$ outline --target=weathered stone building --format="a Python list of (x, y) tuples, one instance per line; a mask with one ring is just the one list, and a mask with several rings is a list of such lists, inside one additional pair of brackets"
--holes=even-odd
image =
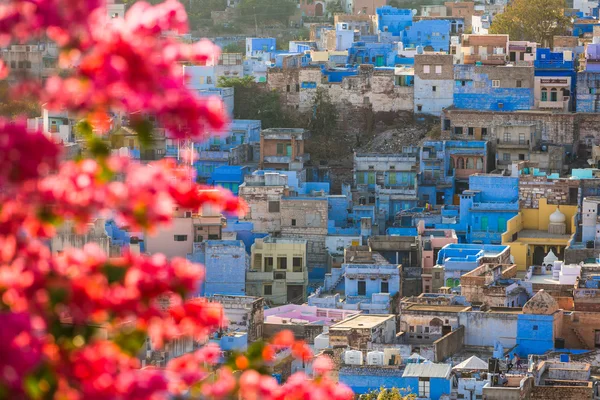
[(544, 197), (547, 201), (547, 204), (558, 205), (578, 205), (579, 180), (563, 179), (550, 179), (546, 176), (522, 175), (519, 178), (519, 198), (520, 208), (531, 208), (535, 209), (539, 208), (539, 200)]
[(282, 199), (281, 204), (281, 234), (282, 238), (299, 239), (307, 240), (307, 264), (309, 267), (318, 266), (323, 266), (327, 264), (327, 250), (325, 245), (325, 241), (328, 231), (327, 227), (328, 219), (328, 202), (326, 197), (287, 197)]
[(239, 186), (239, 196), (248, 204), (248, 210), (243, 220), (254, 222), (254, 231), (278, 234), (281, 230), (281, 220), (280, 203), (282, 196), (289, 195), (289, 189), (287, 185), (287, 176), (274, 172), (268, 172), (263, 175), (249, 175), (245, 177), (245, 182)]

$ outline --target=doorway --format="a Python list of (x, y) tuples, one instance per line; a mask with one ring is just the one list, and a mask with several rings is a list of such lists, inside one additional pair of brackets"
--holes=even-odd
[(290, 303), (294, 303), (298, 304), (304, 301), (303, 285), (287, 285), (287, 302)]
[(315, 15), (316, 17), (320, 17), (323, 16), (324, 10), (323, 4), (321, 3), (316, 3), (315, 8)]

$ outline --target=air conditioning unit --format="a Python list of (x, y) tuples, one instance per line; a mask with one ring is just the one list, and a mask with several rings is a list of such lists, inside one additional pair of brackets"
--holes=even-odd
[(370, 365), (380, 365), (380, 366), (384, 365), (384, 352), (380, 351), (372, 351), (367, 353), (367, 364)]

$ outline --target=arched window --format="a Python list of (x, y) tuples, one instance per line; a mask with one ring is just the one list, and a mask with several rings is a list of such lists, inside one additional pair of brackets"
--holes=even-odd
[(458, 164), (457, 169), (464, 169), (464, 159), (462, 158), (458, 158)]
[(557, 89), (556, 88), (552, 88), (551, 91), (551, 96), (550, 100), (553, 102), (556, 102), (558, 99)]
[(548, 93), (546, 88), (542, 88), (541, 93), (541, 101), (548, 101)]
[(467, 169), (475, 169), (475, 163), (473, 158), (469, 157), (468, 159), (467, 157), (466, 168)]
[(483, 170), (483, 162), (482, 158), (477, 158), (477, 170)]

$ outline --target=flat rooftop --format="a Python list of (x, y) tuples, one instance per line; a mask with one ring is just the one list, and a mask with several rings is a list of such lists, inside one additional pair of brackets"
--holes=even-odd
[(391, 318), (395, 318), (395, 315), (380, 315), (373, 314), (369, 315), (359, 315), (351, 317), (345, 320), (331, 326), (330, 329), (370, 329), (375, 327)]
[(550, 233), (546, 231), (538, 230), (521, 230), (518, 234), (518, 240), (521, 239), (545, 239), (543, 238), (569, 240), (572, 235), (570, 234), (558, 234)]
[(456, 305), (438, 305), (416, 304), (412, 304), (402, 309), (405, 311), (412, 311), (445, 312), (453, 312), (455, 313), (464, 311), (468, 311), (472, 308), (470, 306)]
[[(560, 285), (560, 284), (559, 280), (553, 278), (551, 274), (547, 274), (545, 275), (532, 275), (528, 282), (532, 282), (534, 284), (547, 284)], [(569, 284), (571, 285), (565, 285), (568, 286), (573, 286), (573, 284)]]

